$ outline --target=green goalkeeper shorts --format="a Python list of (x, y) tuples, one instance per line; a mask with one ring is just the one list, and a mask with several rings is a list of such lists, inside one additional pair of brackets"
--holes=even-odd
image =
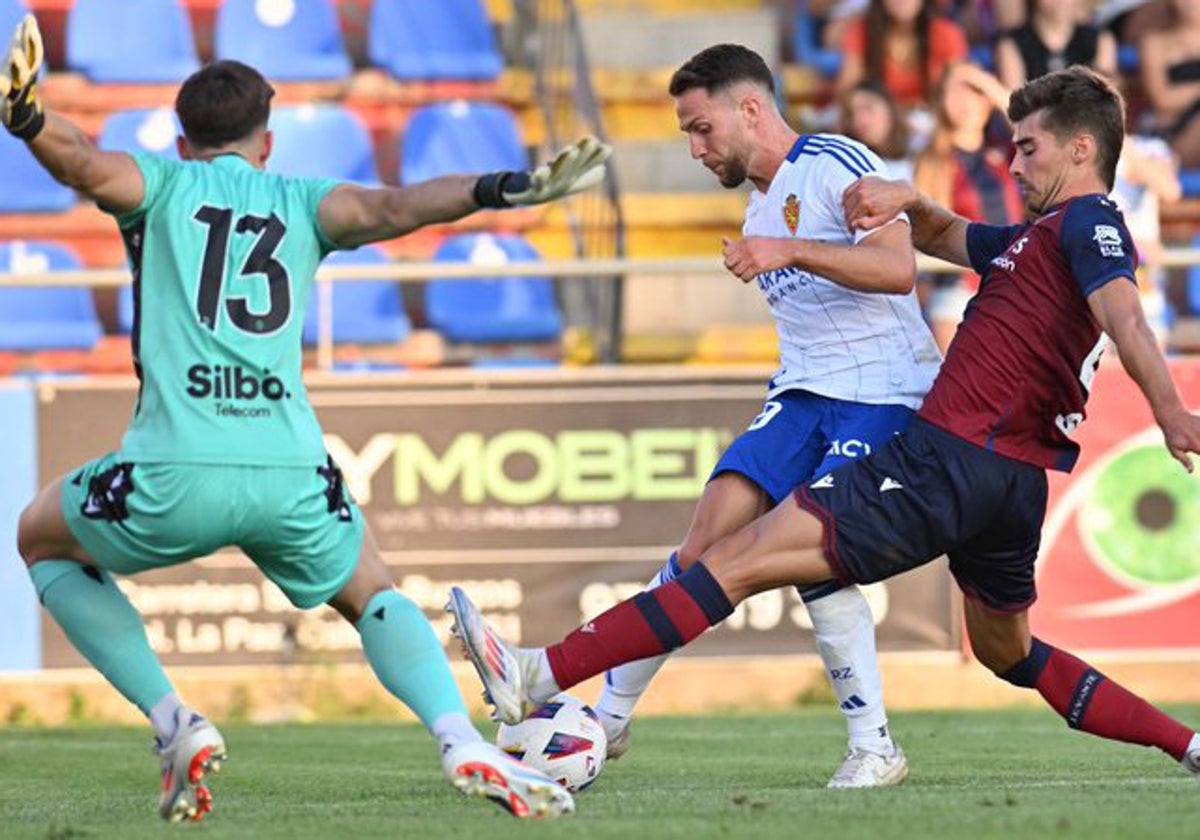
[(180, 564), (233, 545), (241, 549), (298, 607), (307, 609), (328, 601), (343, 588), (355, 570), (363, 539), (364, 525), (360, 510), (343, 486), (341, 473), (330, 459), (323, 468), (124, 462), (111, 452), (68, 475), (62, 487), (62, 508), (67, 523), (79, 543), (107, 571), (126, 575)]

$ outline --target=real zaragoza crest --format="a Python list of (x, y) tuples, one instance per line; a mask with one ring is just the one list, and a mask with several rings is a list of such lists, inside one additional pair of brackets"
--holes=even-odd
[(785, 223), (790, 233), (794, 235), (797, 231), (800, 211), (800, 205), (796, 195), (793, 193), (787, 196), (782, 210)]

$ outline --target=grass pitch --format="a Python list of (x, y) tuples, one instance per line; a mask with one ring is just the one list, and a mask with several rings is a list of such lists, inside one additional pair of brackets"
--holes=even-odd
[[(416, 726), (387, 724), (223, 726), (232, 757), (213, 786), (217, 807), (202, 824), (181, 826), (162, 824), (156, 816), (158, 772), (149, 752), (149, 730), (111, 727), (0, 728), (0, 838), (264, 838), (357, 840), (370, 837), (449, 838), (606, 838), (634, 840), (665, 838), (1001, 838), (1129, 838), (1194, 836), (1200, 784), (1158, 751), (1111, 743), (1068, 730), (1054, 713), (1044, 709), (894, 714), (892, 726), (909, 756), (911, 775), (903, 788), (878, 791), (832, 792), (822, 789), (844, 750), (843, 726), (836, 712), (803, 709), (788, 713), (643, 719), (636, 722), (634, 749), (577, 799), (577, 817), (537, 825), (514, 820), (482, 800), (466, 800), (440, 778), (431, 741)], [(1192, 724), (1200, 722), (1200, 706), (1171, 710)]]

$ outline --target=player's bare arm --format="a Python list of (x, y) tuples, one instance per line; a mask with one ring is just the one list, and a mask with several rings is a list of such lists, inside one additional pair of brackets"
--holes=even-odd
[(888, 224), (857, 244), (849, 245), (820, 242), (816, 240), (752, 236), (737, 240), (723, 239), (725, 266), (746, 283), (762, 272), (792, 267), (818, 274), (856, 291), (898, 294), (907, 294), (915, 283), (915, 262), (912, 245), (907, 227), (902, 224)]
[(1117, 347), (1123, 366), (1145, 395), (1163, 432), (1165, 444), (1172, 455), (1191, 473), (1194, 468), (1189, 453), (1200, 453), (1200, 418), (1188, 411), (1181, 399), (1153, 335), (1146, 322), (1135, 284), (1118, 278), (1101, 286), (1089, 295), (1087, 303), (1100, 325)]
[(969, 268), (970, 264), (966, 243), (966, 233), (969, 221), (947, 210), (923, 195), (907, 182), (902, 180), (886, 180), (869, 175), (855, 182), (843, 193), (843, 207), (846, 219), (852, 230), (867, 230), (877, 227), (902, 212), (908, 212), (913, 244), (922, 252), (961, 266)]
[(604, 163), (611, 154), (611, 147), (592, 136), (587, 136), (561, 151), (553, 160), (527, 172), (496, 172), (483, 175), (448, 175), (408, 187), (375, 189), (344, 185), (332, 190), (320, 203), (318, 217), (321, 228), (332, 241), (344, 248), (402, 236), (425, 225), (450, 222), (483, 208), (495, 209), (540, 204), (591, 188), (603, 180), (605, 173)]
[(373, 189), (346, 184), (335, 188), (321, 201), (318, 218), (322, 229), (335, 244), (349, 248), (404, 235), (425, 225), (455, 221), (479, 209), (473, 197), (473, 191), (478, 175), (452, 175), (438, 178), (409, 187)]
[(131, 156), (125, 153), (101, 151), (76, 125), (59, 115), (47, 112), (45, 127), (29, 145), (30, 150), (55, 179), (84, 194), (106, 207), (119, 213), (132, 211), (140, 205), (144, 196), (144, 182), (140, 170)]
[(55, 179), (117, 212), (131, 211), (139, 206), (144, 195), (144, 182), (136, 164), (128, 154), (101, 151), (78, 127), (59, 115), (45, 111), (38, 95), (37, 83), (43, 60), (43, 43), (33, 15), (26, 15), (16, 28), (0, 69), (0, 116), (8, 132), (27, 143), (32, 153)]

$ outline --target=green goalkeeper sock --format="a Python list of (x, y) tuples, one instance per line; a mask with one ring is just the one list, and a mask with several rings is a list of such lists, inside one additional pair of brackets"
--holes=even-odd
[(383, 590), (373, 595), (356, 625), (361, 635), (365, 656), (384, 687), (408, 706), (432, 733), (435, 729), (435, 723), (448, 714), (466, 716), (466, 710), (441, 645), (421, 609), (413, 602), (394, 590)]
[(140, 615), (106, 572), (69, 560), (43, 560), (32, 565), (30, 574), (41, 602), (62, 629), (72, 644), (116, 689), (146, 714), (161, 700), (174, 691), (148, 641)]

